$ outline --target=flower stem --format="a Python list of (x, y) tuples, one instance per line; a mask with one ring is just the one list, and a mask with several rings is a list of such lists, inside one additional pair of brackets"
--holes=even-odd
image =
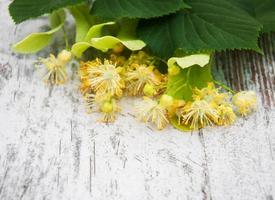
[(66, 50), (69, 50), (69, 45), (67, 36), (64, 26), (63, 28), (63, 35), (66, 47)]
[(233, 94), (236, 94), (237, 92), (233, 90), (224, 84), (218, 81), (214, 80), (214, 83), (219, 86), (226, 90), (227, 91)]

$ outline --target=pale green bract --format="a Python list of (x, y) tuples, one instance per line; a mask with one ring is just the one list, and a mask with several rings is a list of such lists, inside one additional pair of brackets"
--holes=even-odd
[(76, 28), (76, 37), (75, 41), (77, 42), (82, 41), (85, 37), (87, 33), (88, 32), (91, 25), (84, 14), (82, 10), (76, 6), (74, 6), (69, 9), (71, 13), (75, 20)]
[(72, 53), (77, 57), (81, 57), (84, 52), (89, 48), (92, 47), (102, 51), (105, 52), (115, 47), (118, 43), (122, 43), (125, 47), (133, 51), (139, 50), (141, 49), (146, 45), (143, 41), (135, 39), (132, 35), (123, 34), (123, 36), (119, 37), (119, 34), (117, 37), (111, 36), (102, 36), (102, 28), (105, 26), (109, 25), (113, 25), (116, 23), (114, 22), (108, 22), (106, 23), (99, 24), (91, 27), (83, 41), (78, 42), (73, 45), (72, 48)]
[[(213, 80), (211, 72), (212, 56), (208, 54), (198, 54), (194, 55), (191, 55), (183, 57), (173, 57), (168, 60), (168, 67), (179, 66), (181, 71), (176, 75), (168, 75), (168, 80), (167, 89), (166, 93), (171, 96), (175, 99), (178, 99), (188, 101), (192, 100), (192, 92), (194, 88), (201, 88), (206, 87), (208, 82), (212, 82)], [(193, 130), (189, 126), (178, 123), (178, 119), (176, 115), (170, 121), (173, 126), (178, 129), (182, 131), (188, 131)]]
[(113, 48), (119, 43), (121, 43), (130, 50), (132, 51), (136, 51), (142, 49), (146, 44), (141, 40), (131, 39), (127, 39), (119, 38), (112, 36), (103, 36), (105, 37), (97, 38), (93, 38), (91, 41), (92, 46), (104, 52), (108, 51), (108, 50)]
[(168, 82), (167, 89), (166, 93), (176, 99), (186, 100), (187, 101), (192, 100), (192, 89), (198, 87), (196, 88), (201, 88), (207, 86), (207, 83), (213, 81), (211, 73), (211, 55), (203, 54), (198, 54), (196, 55), (190, 55), (185, 57), (179, 58), (173, 58), (169, 59), (168, 63), (168, 67), (172, 67), (176, 64), (181, 67), (179, 73), (175, 75), (168, 75)]
[(167, 63), (168, 67), (176, 66), (180, 66), (183, 69), (190, 67), (194, 65), (198, 65), (202, 67), (203, 67), (209, 63), (210, 61), (210, 55), (206, 54), (194, 54), (196, 55), (191, 55), (183, 57), (173, 57), (169, 59)]
[(91, 41), (92, 38), (99, 37), (101, 36), (101, 31), (104, 26), (113, 25), (116, 23), (114, 22), (108, 22), (106, 23), (98, 24), (91, 27), (88, 31), (86, 35), (83, 40), (84, 41), (77, 42), (73, 45), (71, 51), (76, 57), (80, 58), (82, 55), (88, 48), (93, 47), (90, 41)]
[(63, 27), (65, 19), (65, 14), (64, 10), (60, 10), (55, 12), (54, 12), (50, 15), (49, 19), (51, 24), (52, 29), (50, 31), (38, 33), (33, 33), (29, 35), (25, 38), (12, 46), (13, 50), (14, 51), (18, 53), (27, 54), (35, 53), (46, 47), (52, 40), (53, 36), (53, 34), (60, 30)]

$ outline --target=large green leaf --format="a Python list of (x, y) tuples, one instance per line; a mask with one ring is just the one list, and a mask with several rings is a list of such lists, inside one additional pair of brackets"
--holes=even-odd
[(65, 16), (65, 12), (62, 10), (58, 10), (60, 11), (53, 12), (49, 17), (52, 29), (50, 31), (39, 33), (33, 33), (29, 35), (25, 38), (17, 43), (13, 45), (13, 51), (24, 54), (35, 53), (47, 46), (52, 40), (53, 36), (53, 34), (61, 29), (64, 24)]
[(72, 5), (78, 4), (87, 0), (15, 0), (10, 4), (9, 9), (10, 13), (15, 23), (19, 23), (31, 18), (37, 17), (42, 15), (46, 13), (50, 13), (60, 8), (66, 7)]
[(128, 17), (129, 18), (148, 18), (166, 15), (177, 11), (183, 8), (191, 8), (181, 0), (96, 0), (92, 8), (91, 12), (96, 15), (107, 19), (120, 18)]
[(245, 10), (252, 16), (256, 18), (263, 26), (263, 32), (266, 32), (275, 31), (275, 0), (229, 0), (227, 1), (232, 1), (237, 3), (238, 6)]
[(181, 11), (165, 17), (147, 20), (143, 20), (139, 23), (138, 32), (138, 36), (157, 54), (163, 57), (169, 57), (173, 55), (175, 51), (179, 48), (185, 51), (215, 50), (234, 49), (252, 49), (260, 52), (257, 42), (261, 25), (251, 16), (233, 3), (228, 0), (186, 0), (186, 2), (193, 8), (188, 11)]

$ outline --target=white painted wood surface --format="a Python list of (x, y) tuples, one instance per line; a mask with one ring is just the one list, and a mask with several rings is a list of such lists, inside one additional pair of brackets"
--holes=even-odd
[[(1, 0), (0, 5), (0, 140), (0, 200), (15, 200), (19, 199), (28, 200), (91, 200), (183, 200), (187, 199), (242, 200), (251, 200), (258, 199), (273, 200), (275, 196), (275, 110), (272, 104), (267, 108), (263, 102), (259, 102), (259, 112), (246, 119), (240, 119), (235, 125), (228, 128), (208, 128), (199, 132), (187, 133), (180, 132), (170, 127), (163, 131), (155, 131), (151, 128), (136, 121), (131, 115), (133, 100), (122, 100), (123, 112), (114, 124), (107, 125), (95, 122), (98, 116), (86, 114), (81, 97), (78, 91), (78, 79), (74, 75), (70, 82), (62, 87), (50, 88), (41, 83), (41, 74), (34, 68), (33, 64), (37, 56), (23, 56), (13, 54), (10, 49), (11, 44), (32, 31), (37, 31), (46, 23), (43, 19), (24, 23), (16, 27), (10, 19), (7, 12), (8, 0)], [(269, 59), (264, 68), (269, 77), (265, 90), (271, 91), (269, 97), (274, 100), (274, 72), (275, 61)], [(245, 71), (245, 82), (250, 83), (245, 86), (257, 90), (260, 97), (262, 93), (261, 72), (255, 71), (256, 82), (251, 81), (250, 73)], [(218, 72), (225, 74), (229, 71), (217, 68)], [(233, 82), (241, 79), (233, 77)], [(221, 60), (216, 63), (230, 62)], [(43, 52), (49, 54), (49, 48)]]

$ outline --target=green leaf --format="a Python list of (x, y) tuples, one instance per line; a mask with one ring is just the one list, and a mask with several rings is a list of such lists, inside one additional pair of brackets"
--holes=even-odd
[(143, 41), (134, 39), (127, 39), (119, 38), (112, 36), (103, 36), (105, 37), (97, 38), (93, 38), (91, 41), (91, 45), (95, 48), (100, 50), (104, 52), (108, 51), (108, 50), (113, 48), (119, 43), (121, 43), (126, 47), (132, 51), (142, 50), (141, 49), (146, 45)]
[(167, 58), (173, 55), (175, 51), (179, 48), (187, 52), (191, 51), (210, 50), (210, 51), (230, 49), (252, 49), (260, 52), (257, 42), (261, 25), (252, 17), (233, 3), (227, 0), (186, 0), (187, 4), (193, 8), (189, 11), (180, 11), (174, 14), (160, 18), (145, 20), (141, 20), (137, 29), (138, 35), (154, 52), (162, 57)]
[(88, 48), (93, 47), (102, 51), (105, 52), (115, 47), (118, 43), (122, 43), (124, 46), (133, 51), (139, 50), (143, 48), (146, 44), (142, 41), (141, 40), (137, 40), (134, 36), (135, 25), (131, 22), (123, 23), (122, 24), (121, 29), (118, 34), (117, 37), (106, 35), (108, 36), (102, 36), (102, 28), (105, 26), (109, 25), (113, 25), (116, 23), (112, 22), (107, 22), (109, 23), (105, 23), (92, 26), (88, 32), (84, 40), (73, 45), (72, 49), (72, 53), (77, 57), (81, 57), (82, 55)]
[(246, 11), (263, 25), (263, 30), (261, 31), (266, 32), (275, 31), (275, 0), (233, 0), (233, 2), (236, 2), (238, 6), (239, 6), (244, 10)]
[(50, 31), (39, 33), (33, 33), (28, 36), (22, 40), (15, 44), (14, 44), (12, 48), (14, 52), (25, 54), (35, 53), (47, 46), (52, 40), (53, 36), (53, 34), (60, 30), (64, 24), (65, 16), (65, 14), (63, 10), (59, 10), (59, 11), (54, 12), (49, 18), (52, 28)]
[[(194, 55), (193, 57), (194, 61), (189, 63), (191, 64), (187, 67), (186, 63), (182, 66), (185, 67), (180, 69), (180, 73), (176, 75), (169, 75), (168, 78), (168, 82), (167, 89), (166, 93), (176, 99), (184, 100), (187, 101), (192, 100), (192, 89), (196, 87), (198, 88), (202, 88), (207, 86), (207, 83), (213, 81), (212, 75), (211, 72), (211, 67), (212, 61), (208, 60), (208, 62), (201, 62), (201, 55)], [(171, 67), (175, 64), (171, 65), (170, 66), (171, 62), (168, 67)], [(187, 55), (187, 59), (191, 58)], [(185, 57), (181, 58), (184, 59)]]
[(50, 13), (60, 8), (78, 4), (87, 0), (15, 0), (10, 4), (9, 8), (10, 14), (16, 24), (20, 23), (28, 19), (37, 17), (47, 13)]
[(116, 23), (114, 22), (108, 22), (106, 23), (98, 24), (91, 27), (88, 31), (86, 35), (83, 40), (83, 41), (78, 42), (73, 45), (72, 48), (71, 52), (78, 58), (82, 56), (82, 55), (88, 48), (93, 47), (91, 43), (91, 39), (96, 37), (100, 37), (102, 34), (102, 30), (104, 26), (113, 25)]
[(109, 19), (120, 18), (149, 18), (161, 16), (173, 13), (183, 8), (191, 8), (181, 0), (124, 0), (96, 0), (93, 5), (91, 13), (101, 17)]
[(101, 37), (102, 35), (102, 29), (106, 26), (116, 25), (115, 24), (115, 22), (105, 22), (107, 23), (103, 23), (92, 26), (87, 33), (87, 34), (84, 39), (84, 41), (89, 42), (90, 42), (92, 38)]
[(85, 37), (91, 26), (90, 21), (90, 20), (86, 18), (86, 16), (82, 10), (77, 6), (74, 6), (69, 8), (70, 12), (74, 18), (75, 19), (76, 29), (76, 37), (75, 41), (77, 42), (82, 41)]

